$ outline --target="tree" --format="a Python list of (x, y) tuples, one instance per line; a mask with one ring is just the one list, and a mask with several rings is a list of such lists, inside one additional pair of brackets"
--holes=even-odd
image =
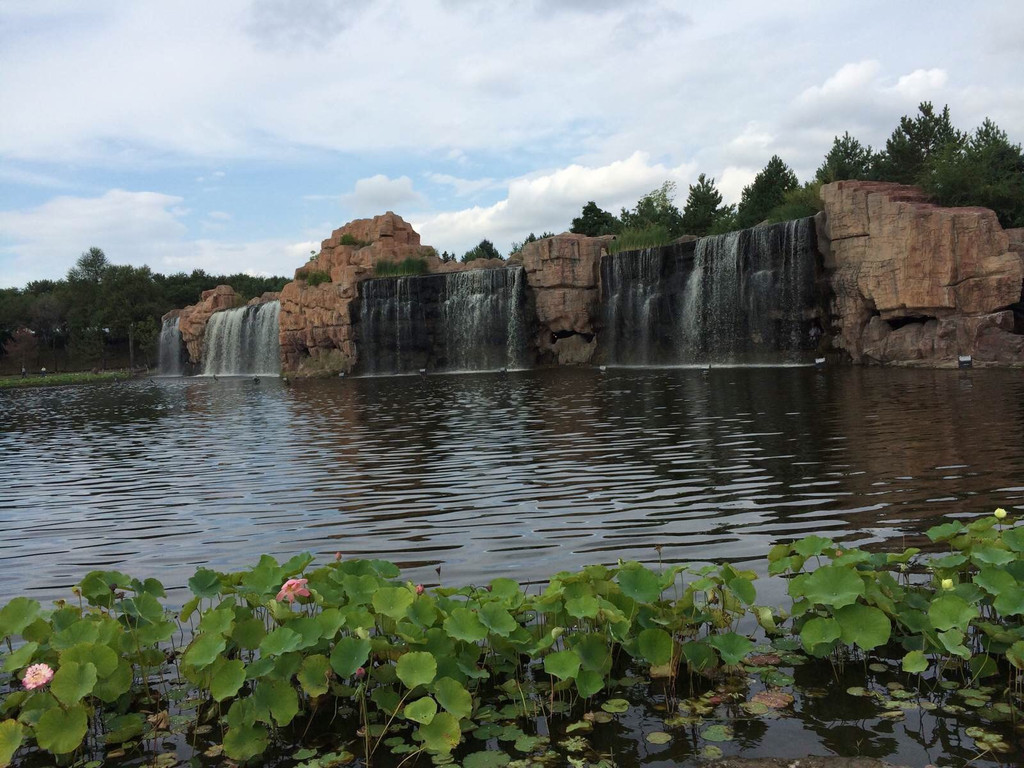
[(29, 327), (44, 344), (51, 350), (52, 358), (51, 367), (55, 372), (57, 368), (56, 351), (58, 341), (62, 341), (66, 331), (66, 308), (54, 291), (36, 294), (29, 311)]
[(676, 191), (676, 182), (665, 181), (661, 187), (643, 196), (637, 203), (633, 210), (622, 209), (619, 218), (623, 229), (636, 230), (644, 230), (658, 227), (666, 230), (671, 239), (685, 234), (680, 211), (673, 203)]
[(928, 160), (947, 145), (963, 145), (967, 138), (952, 125), (948, 105), (944, 107), (941, 113), (936, 114), (931, 102), (921, 102), (917, 117), (902, 116), (899, 124), (887, 141), (885, 149), (876, 156), (871, 175), (878, 179), (906, 184), (920, 183)]
[(696, 185), (689, 185), (687, 201), (683, 209), (681, 217), (681, 226), (685, 233), (700, 236), (706, 236), (711, 231), (716, 222), (723, 214), (724, 210), (721, 205), (723, 199), (721, 194), (716, 188), (714, 178), (707, 178), (702, 172), (698, 177)]
[(773, 155), (763, 170), (758, 173), (752, 183), (743, 189), (737, 212), (736, 223), (740, 229), (754, 226), (768, 218), (772, 210), (783, 203), (788, 192), (796, 189), (799, 185), (796, 175), (778, 155)]
[(988, 118), (963, 143), (949, 142), (931, 155), (926, 162), (920, 178), (923, 187), (943, 205), (962, 206), (976, 205), (994, 209), (1003, 227), (1024, 227), (1024, 153), (1020, 145), (1011, 144), (1006, 133)]
[(842, 137), (836, 136), (832, 146), (816, 173), (815, 180), (821, 183), (829, 183), (842, 180), (855, 179), (867, 179), (871, 177), (872, 169), (875, 159), (875, 155), (870, 146), (866, 147), (846, 131)]
[(152, 320), (157, 311), (158, 295), (152, 275), (148, 266), (139, 268), (128, 265), (109, 266), (103, 286), (103, 298), (106, 309), (105, 318), (111, 329), (122, 332), (127, 336), (129, 349), (129, 368), (135, 368), (135, 346), (136, 336), (146, 323), (147, 319)]
[(67, 274), (65, 291), (70, 342), (70, 346), (84, 352), (88, 358), (101, 357), (101, 367), (106, 367), (106, 350), (103, 318), (104, 310), (101, 287), (110, 265), (103, 251), (95, 246), (81, 255)]
[(580, 216), (573, 219), (571, 223), (570, 232), (593, 237), (617, 234), (621, 228), (621, 223), (613, 214), (598, 207), (594, 201), (589, 201), (583, 208)]
[(502, 257), (500, 253), (493, 244), (488, 239), (482, 239), (479, 244), (472, 249), (466, 252), (462, 257), (461, 261), (465, 263), (471, 261), (478, 259), (501, 259)]

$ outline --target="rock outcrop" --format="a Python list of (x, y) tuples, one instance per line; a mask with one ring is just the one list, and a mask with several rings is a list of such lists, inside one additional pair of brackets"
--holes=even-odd
[(295, 272), (295, 280), (284, 287), (281, 293), (280, 334), (282, 370), (310, 372), (350, 372), (356, 363), (357, 355), (353, 325), (352, 308), (358, 294), (358, 283), (374, 275), (374, 267), (379, 263), (400, 263), (408, 259), (423, 259), (429, 272), (438, 271), (442, 264), (434, 249), (422, 247), (419, 236), (407, 222), (391, 211), (381, 216), (353, 221), (333, 232), (331, 237), (323, 241), (320, 253)]
[(202, 358), (202, 348), (206, 325), (209, 319), (215, 312), (239, 306), (242, 300), (230, 285), (221, 285), (203, 292), (199, 302), (179, 310), (174, 310), (163, 316), (163, 320), (178, 317), (182, 340), (188, 351), (189, 361), (194, 364), (198, 364)]
[(891, 183), (846, 181), (822, 186), (825, 214), (824, 223), (825, 262), (834, 295), (832, 311), (836, 346), (846, 351), (854, 362), (931, 365), (955, 364), (958, 355), (970, 355), (979, 362), (1024, 364), (1024, 338), (1020, 313), (1024, 280), (1024, 238), (1015, 230), (1003, 231), (993, 211), (981, 208), (946, 208), (933, 205), (919, 189)]
[(534, 295), (538, 328), (535, 343), (541, 362), (573, 365), (590, 363), (597, 346), (595, 322), (599, 314), (601, 254), (606, 251), (610, 237), (597, 238), (567, 233), (527, 243), (522, 250), (522, 261), (528, 284)]

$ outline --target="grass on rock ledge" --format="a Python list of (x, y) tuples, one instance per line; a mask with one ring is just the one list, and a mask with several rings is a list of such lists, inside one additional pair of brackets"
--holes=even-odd
[(126, 371), (107, 371), (94, 373), (88, 372), (64, 373), (48, 374), (44, 376), (34, 374), (24, 377), (16, 376), (0, 377), (0, 389), (12, 389), (38, 387), (58, 386), (76, 384), (98, 383), (125, 380), (129, 377)]
[[(457, 760), (470, 768), (551, 764), (613, 766), (585, 737), (592, 730), (625, 716), (636, 681), (660, 686), (665, 704), (662, 729), (645, 735), (649, 745), (667, 744), (676, 732), (705, 758), (718, 754), (745, 722), (778, 716), (793, 705), (793, 677), (781, 670), (798, 665), (823, 664), (830, 676), (863, 667), (862, 682), (845, 690), (872, 702), (889, 721), (917, 708), (952, 717), (958, 738), (973, 738), (979, 754), (1012, 750), (1013, 729), (1019, 730), (1024, 669), (1024, 526), (1014, 526), (1002, 509), (969, 523), (949, 522), (928, 530), (932, 543), (947, 551), (924, 556), (918, 549), (876, 554), (816, 536), (774, 546), (768, 554), (767, 572), (786, 579), (788, 606), (758, 605), (756, 575), (728, 564), (650, 568), (636, 561), (555, 574), (544, 589), (526, 591), (513, 579), (495, 578), (483, 586), (428, 588), (401, 580), (398, 567), (383, 560), (337, 560), (315, 568), (307, 553), (282, 563), (264, 555), (252, 569), (226, 574), (201, 567), (187, 583), (193, 597), (178, 612), (165, 608), (165, 589), (157, 580), (95, 570), (50, 610), (26, 597), (16, 597), (0, 609), (0, 765), (56, 759), (61, 765), (98, 765), (108, 759), (171, 765), (191, 759), (197, 766), (224, 757), (240, 762), (325, 768), (357, 760), (395, 765), (419, 758), (439, 765)], [(899, 680), (874, 688), (868, 681), (869, 669), (889, 669)], [(177, 754), (160, 763), (162, 745), (174, 744)], [(985, 725), (957, 725), (962, 715)]]

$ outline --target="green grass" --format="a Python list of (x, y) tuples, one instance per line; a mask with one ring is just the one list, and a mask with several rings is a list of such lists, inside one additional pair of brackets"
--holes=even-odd
[(33, 374), (25, 378), (17, 376), (0, 377), (0, 389), (10, 389), (57, 386), (106, 382), (127, 378), (127, 374), (122, 371), (107, 371), (99, 373), (84, 372), (49, 374), (45, 376)]
[(379, 262), (374, 265), (374, 274), (378, 277), (388, 277), (418, 275), (426, 274), (428, 270), (428, 264), (425, 258), (410, 257), (401, 262)]
[(608, 249), (611, 254), (629, 251), (643, 250), (668, 245), (673, 239), (665, 226), (652, 226), (644, 229), (627, 229), (618, 234), (615, 239), (609, 243)]

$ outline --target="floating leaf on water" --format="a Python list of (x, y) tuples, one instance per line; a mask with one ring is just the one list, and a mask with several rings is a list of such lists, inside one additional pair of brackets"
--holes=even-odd
[(782, 659), (779, 655), (771, 653), (757, 654), (747, 657), (744, 661), (745, 665), (757, 667), (760, 666), (776, 666), (781, 663)]
[(792, 676), (788, 675), (777, 670), (772, 670), (762, 676), (762, 680), (766, 685), (778, 687), (785, 687), (794, 684), (795, 680)]
[(606, 711), (599, 711), (592, 713), (594, 722), (603, 724), (610, 722), (614, 719), (610, 713)]
[(723, 742), (730, 741), (734, 738), (732, 729), (729, 725), (717, 724), (708, 727), (701, 733), (701, 737), (708, 741), (719, 742)]
[(678, 727), (696, 725), (702, 724), (704, 721), (703, 717), (678, 715), (667, 719), (664, 722), (665, 726), (674, 728)]
[(566, 733), (572, 733), (578, 731), (588, 732), (592, 730), (593, 727), (592, 722), (586, 720), (582, 720), (571, 724), (566, 728)]
[(523, 734), (515, 740), (513, 747), (519, 752), (530, 753), (548, 742), (548, 738), (541, 736), (536, 736)]
[(754, 701), (748, 701), (740, 704), (740, 708), (749, 714), (755, 716), (763, 715), (771, 710), (767, 705), (762, 702)]
[(702, 748), (700, 755), (701, 757), (707, 759), (717, 759), (722, 757), (723, 753), (722, 749), (714, 745), (707, 745)]
[(917, 694), (913, 691), (901, 690), (896, 690), (892, 692), (892, 696), (896, 699), (906, 700), (914, 698)]
[(859, 697), (865, 697), (873, 695), (873, 694), (863, 687), (858, 686), (855, 686), (847, 688), (846, 693), (849, 695)]
[(928, 711), (933, 711), (938, 709), (938, 705), (932, 702), (928, 701), (924, 701), (919, 703), (919, 707), (923, 710)]
[(559, 742), (559, 745), (570, 752), (581, 752), (589, 747), (589, 742), (583, 737), (578, 736), (566, 739)]
[(629, 707), (628, 701), (621, 699), (611, 699), (601, 704), (601, 709), (606, 712), (616, 714), (626, 712)]
[(761, 704), (771, 709), (780, 709), (789, 706), (794, 702), (794, 698), (791, 694), (777, 690), (761, 691), (754, 695), (750, 701)]
[(473, 752), (462, 759), (462, 764), (463, 768), (502, 768), (510, 763), (511, 759), (510, 756), (502, 752), (492, 750)]
[(668, 733), (661, 731), (655, 731), (647, 734), (646, 739), (651, 744), (659, 745), (668, 743), (672, 737)]
[(878, 673), (883, 673), (889, 670), (887, 665), (875, 662), (868, 665), (868, 670)]
[(896, 709), (894, 710), (890, 710), (880, 713), (879, 712), (879, 717), (890, 719), (900, 719), (904, 717), (904, 710)]
[(886, 684), (886, 688), (891, 691), (903, 690), (904, 688), (903, 684), (896, 681), (891, 681)]

